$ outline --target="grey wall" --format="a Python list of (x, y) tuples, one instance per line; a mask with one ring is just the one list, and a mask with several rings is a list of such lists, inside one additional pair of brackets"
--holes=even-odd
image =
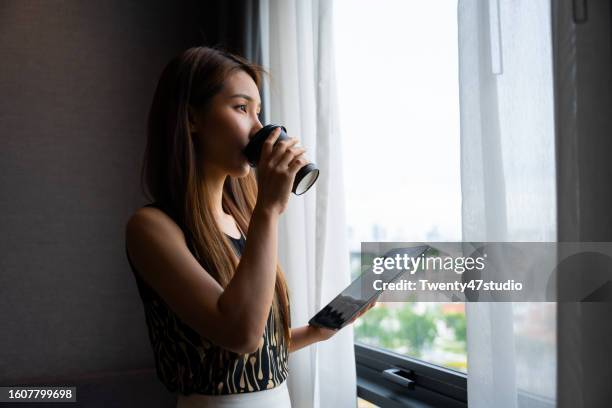
[[(214, 18), (221, 8), (215, 2), (127, 1), (43, 1), (5, 0), (0, 3), (0, 189), (0, 313), (0, 385), (8, 385), (61, 382), (67, 385), (80, 385), (76, 394), (82, 406), (173, 406), (175, 399), (155, 378), (153, 356), (146, 329), (143, 310), (124, 252), (124, 227), (129, 215), (144, 202), (139, 186), (140, 166), (145, 144), (145, 120), (157, 80), (166, 61), (188, 46), (217, 43), (222, 28)], [(225, 13), (225, 22), (231, 21), (231, 13)]]

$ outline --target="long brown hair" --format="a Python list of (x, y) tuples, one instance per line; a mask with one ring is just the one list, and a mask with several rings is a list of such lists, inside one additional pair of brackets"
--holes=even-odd
[[(202, 181), (204, 176), (197, 149), (189, 132), (188, 119), (188, 106), (206, 109), (214, 95), (222, 89), (225, 80), (234, 70), (243, 70), (252, 77), (259, 89), (262, 74), (267, 74), (263, 67), (219, 48), (205, 47), (194, 47), (186, 50), (172, 59), (164, 69), (158, 83), (148, 117), (148, 137), (141, 175), (143, 190), (146, 197), (161, 204), (172, 213), (179, 224), (194, 255), (206, 270), (225, 288), (231, 279), (238, 264), (238, 259), (229, 240), (216, 224), (211, 208), (210, 195)], [(252, 167), (246, 177), (236, 178), (228, 175), (223, 185), (222, 206), (225, 211), (232, 215), (242, 230), (247, 231), (256, 201), (258, 184)], [(288, 289), (283, 271), (277, 262), (274, 300), (271, 306), (277, 322), (282, 321), (282, 325), (276, 324), (271, 342), (276, 345), (276, 339), (283, 338), (288, 349), (290, 342), (290, 313)]]

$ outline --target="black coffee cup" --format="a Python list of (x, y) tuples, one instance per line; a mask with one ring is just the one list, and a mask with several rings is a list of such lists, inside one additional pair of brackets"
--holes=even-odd
[[(285, 126), (269, 124), (260, 129), (250, 140), (247, 146), (244, 148), (243, 153), (246, 157), (251, 167), (257, 167), (259, 162), (264, 142), (268, 136), (275, 128), (280, 127), (281, 131), (279, 136), (275, 141), (274, 145), (280, 141), (288, 138)], [(314, 163), (308, 163), (297, 171), (294, 181), (292, 191), (295, 195), (300, 195), (306, 192), (315, 182), (319, 175), (319, 171)]]

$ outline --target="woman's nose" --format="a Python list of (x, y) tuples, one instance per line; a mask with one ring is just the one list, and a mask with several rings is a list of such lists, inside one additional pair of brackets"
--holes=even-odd
[(257, 124), (252, 130), (249, 136), (249, 140), (260, 130), (264, 127), (259, 120), (257, 120)]

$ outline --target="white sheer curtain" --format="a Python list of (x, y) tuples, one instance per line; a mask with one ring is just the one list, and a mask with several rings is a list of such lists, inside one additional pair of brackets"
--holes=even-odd
[[(458, 6), (460, 93), (462, 207), (463, 241), (556, 241), (556, 200), (551, 21), (550, 0), (460, 0)], [(466, 307), (468, 351), (468, 396), (470, 408), (491, 407), (536, 407), (534, 396), (541, 402), (554, 404), (556, 388), (556, 313), (554, 303), (468, 303)]]
[[(290, 136), (298, 137), (307, 151), (306, 156), (319, 166), (320, 176), (314, 186), (302, 196), (292, 196), (279, 225), (279, 260), (286, 273), (290, 290), (293, 327), (306, 325), (310, 317), (350, 282), (349, 255), (344, 210), (340, 137), (336, 121), (337, 113), (333, 51), (332, 21), (333, 1), (260, 0), (260, 21), (262, 45), (262, 63), (271, 73), (271, 80), (264, 85), (266, 123), (276, 123), (285, 125)], [(356, 377), (352, 325), (325, 341), (290, 354), (288, 382), (293, 408), (340, 407), (356, 407)]]

